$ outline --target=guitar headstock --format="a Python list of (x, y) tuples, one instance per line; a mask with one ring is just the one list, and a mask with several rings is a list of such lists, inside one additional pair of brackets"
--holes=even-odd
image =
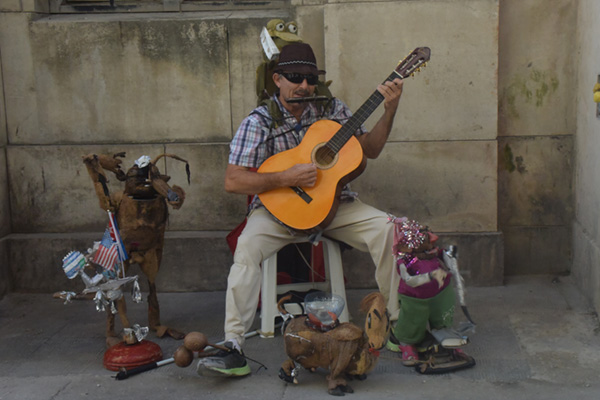
[(420, 71), (420, 67), (425, 67), (427, 62), (430, 58), (430, 48), (426, 47), (419, 47), (414, 49), (411, 53), (400, 62), (394, 71), (401, 79), (403, 79), (409, 76), (413, 76), (416, 72)]

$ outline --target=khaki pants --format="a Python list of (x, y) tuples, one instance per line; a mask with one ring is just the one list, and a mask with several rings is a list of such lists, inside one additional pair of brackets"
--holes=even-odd
[[(243, 335), (249, 331), (255, 318), (259, 297), (261, 282), (261, 262), (275, 253), (287, 244), (306, 241), (307, 237), (301, 234), (291, 235), (287, 228), (278, 223), (264, 208), (257, 208), (248, 217), (246, 226), (239, 238), (234, 256), (234, 263), (231, 267), (227, 282), (225, 328), (225, 340), (237, 339), (241, 346), (244, 341)], [(348, 203), (341, 203), (331, 224), (327, 226), (323, 233), (326, 237), (344, 242), (357, 250), (370, 253), (376, 267), (375, 278), (380, 291), (388, 301), (388, 310), (395, 321), (398, 311), (397, 293), (399, 277), (394, 268), (394, 258), (392, 252), (393, 230), (394, 225), (388, 222), (387, 214), (357, 200)]]

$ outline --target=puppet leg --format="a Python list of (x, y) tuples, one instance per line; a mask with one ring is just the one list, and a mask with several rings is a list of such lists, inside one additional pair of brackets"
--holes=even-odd
[(327, 376), (328, 386), (328, 393), (332, 395), (342, 396), (346, 393), (353, 393), (353, 390), (344, 378), (344, 373), (357, 349), (357, 345), (355, 343), (343, 342), (338, 342), (337, 348), (338, 352), (335, 357), (329, 368), (331, 373)]
[(115, 315), (111, 311), (109, 306), (106, 310), (107, 315), (106, 326), (106, 347), (109, 348), (121, 342), (121, 338), (116, 334), (115, 329)]
[(154, 330), (160, 338), (167, 334), (176, 339), (183, 339), (185, 335), (183, 333), (171, 328), (161, 325), (160, 320), (160, 309), (157, 296), (156, 285), (155, 283), (159, 268), (162, 254), (162, 250), (152, 249), (146, 252), (144, 256), (144, 260), (139, 264), (142, 271), (147, 277), (149, 286), (148, 303), (148, 318), (150, 329)]
[[(122, 341), (122, 338), (118, 336), (115, 330), (115, 314), (112, 313), (110, 308), (107, 308), (106, 337), (106, 343), (108, 348)], [(121, 323), (124, 328), (129, 328), (130, 324), (127, 315), (127, 309), (125, 299), (126, 298), (122, 297), (116, 301), (117, 309)]]
[(124, 297), (121, 297), (120, 299), (116, 301), (117, 309), (120, 320), (123, 327), (124, 328), (130, 328), (130, 323), (127, 316), (127, 309), (126, 302)]
[(296, 369), (296, 366), (293, 360), (289, 359), (287, 359), (282, 365), (279, 372), (279, 377), (286, 382), (291, 383), (295, 383), (297, 385), (298, 381), (295, 376), (294, 370)]
[(106, 337), (116, 337), (117, 335), (115, 331), (115, 317), (112, 313), (109, 307), (106, 310), (107, 315), (106, 328)]

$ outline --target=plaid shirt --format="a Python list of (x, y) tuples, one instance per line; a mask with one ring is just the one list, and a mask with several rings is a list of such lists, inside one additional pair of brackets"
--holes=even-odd
[[(353, 114), (348, 107), (341, 101), (335, 98), (331, 99), (331, 106), (323, 112), (323, 106), (309, 102), (302, 115), (300, 122), (287, 110), (282, 105), (275, 94), (271, 99), (275, 102), (281, 111), (283, 116), (277, 128), (271, 126), (273, 119), (267, 107), (263, 105), (257, 108), (247, 117), (243, 120), (230, 145), (229, 163), (250, 168), (258, 168), (270, 156), (295, 147), (300, 143), (309, 127), (315, 122), (322, 119), (330, 119), (343, 125)], [(358, 195), (350, 190), (347, 184), (341, 194), (341, 199), (354, 198)], [(363, 125), (356, 133), (357, 136), (367, 133)]]

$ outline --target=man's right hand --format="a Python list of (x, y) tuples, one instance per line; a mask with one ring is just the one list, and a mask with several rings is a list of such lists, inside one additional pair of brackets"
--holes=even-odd
[(314, 164), (310, 163), (306, 163), (304, 164), (297, 164), (285, 171), (286, 177), (286, 181), (290, 181), (288, 186), (313, 187), (316, 183), (317, 177), (317, 168)]
[(283, 187), (289, 187), (298, 186), (307, 188), (312, 187), (316, 184), (317, 176), (317, 167), (311, 163), (297, 164), (281, 172), (267, 173), (259, 173), (248, 168), (231, 164), (228, 164), (225, 176), (225, 188), (227, 192), (252, 195)]

